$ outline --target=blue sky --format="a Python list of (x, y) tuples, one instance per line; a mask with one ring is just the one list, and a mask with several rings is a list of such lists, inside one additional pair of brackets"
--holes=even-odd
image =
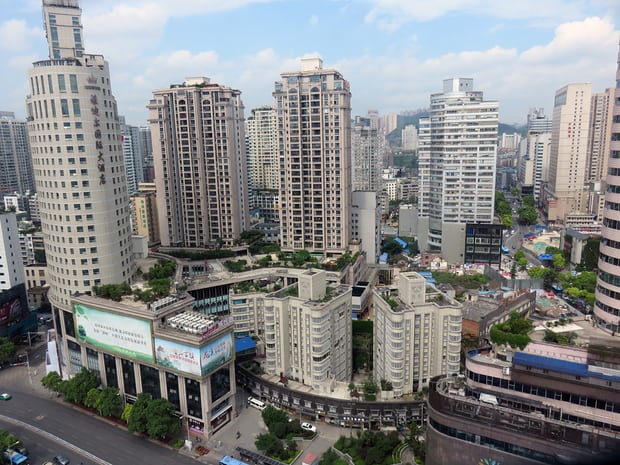
[[(215, 82), (241, 90), (246, 110), (272, 103), (273, 83), (279, 79), (281, 72), (298, 70), (301, 56), (321, 55), (325, 68), (336, 68), (351, 83), (353, 115), (362, 115), (372, 108), (387, 113), (428, 107), (430, 93), (441, 91), (443, 78), (473, 77), (476, 89), (484, 91), (485, 99), (500, 100), (500, 121), (507, 123), (524, 123), (529, 107), (543, 107), (551, 116), (554, 91), (571, 82), (592, 82), (595, 93), (614, 86), (620, 35), (620, 0), (165, 0), (82, 0), (85, 45), (88, 53), (102, 53), (110, 63), (113, 90), (120, 110), (130, 124), (146, 124), (146, 106), (154, 89), (165, 88), (190, 76), (206, 76)], [(33, 61), (48, 58), (42, 23), (40, 0), (0, 0), (0, 89), (0, 110), (14, 111), (23, 118), (27, 71)]]

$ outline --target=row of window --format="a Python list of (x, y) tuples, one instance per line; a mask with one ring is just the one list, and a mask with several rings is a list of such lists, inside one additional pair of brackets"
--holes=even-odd
[(620, 413), (620, 402), (616, 402), (589, 397), (585, 395), (552, 389), (542, 386), (532, 385), (528, 384), (481, 374), (467, 370), (467, 377), (473, 381), (478, 383), (527, 394), (534, 396), (547, 398), (560, 401), (603, 410), (609, 412)]

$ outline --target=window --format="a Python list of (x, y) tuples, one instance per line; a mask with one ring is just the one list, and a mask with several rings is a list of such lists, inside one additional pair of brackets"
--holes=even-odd
[(78, 92), (78, 88), (77, 77), (75, 74), (70, 74), (69, 77), (70, 84), (70, 88), (71, 92), (77, 93)]
[(74, 116), (81, 116), (80, 104), (79, 99), (72, 99), (73, 109)]
[(61, 112), (62, 116), (69, 116), (69, 112), (68, 103), (67, 99), (61, 99)]
[(58, 83), (59, 91), (62, 92), (66, 92), (66, 85), (65, 78), (63, 74), (59, 74), (58, 77)]

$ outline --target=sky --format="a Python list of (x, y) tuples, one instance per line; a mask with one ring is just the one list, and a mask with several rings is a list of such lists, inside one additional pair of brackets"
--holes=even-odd
[[(474, 89), (483, 91), (485, 100), (499, 100), (501, 123), (524, 124), (529, 108), (542, 107), (551, 116), (555, 91), (569, 83), (590, 82), (597, 93), (615, 85), (620, 33), (620, 0), (176, 0), (81, 0), (86, 53), (103, 54), (110, 63), (112, 87), (120, 112), (131, 125), (147, 125), (147, 106), (154, 90), (180, 83), (190, 76), (206, 76), (213, 82), (241, 90), (247, 117), (253, 107), (273, 104), (272, 91), (282, 72), (300, 71), (300, 57), (320, 56), (326, 69), (337, 69), (350, 83), (352, 94), (352, 115), (365, 115), (371, 108), (383, 114), (428, 108), (431, 93), (441, 92), (444, 79), (459, 77), (474, 78)], [(11, 111), (24, 118), (27, 73), (32, 62), (49, 58), (42, 25), (41, 0), (0, 0), (0, 110)]]

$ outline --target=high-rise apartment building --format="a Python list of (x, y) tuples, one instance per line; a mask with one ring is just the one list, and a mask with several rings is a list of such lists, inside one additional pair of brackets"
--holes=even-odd
[(360, 248), (366, 255), (366, 259), (367, 263), (372, 264), (377, 263), (378, 257), (380, 253), (381, 235), (381, 208), (380, 203), (377, 198), (379, 194), (375, 191), (352, 191), (351, 222), (351, 233), (352, 239), (358, 241)]
[(144, 139), (141, 135), (141, 128), (126, 124), (124, 117), (119, 117), (122, 137), (123, 151), (125, 162), (128, 190), (130, 196), (138, 194), (138, 187), (139, 183), (144, 182), (144, 163), (146, 152), (145, 148), (142, 146)]
[(615, 333), (620, 332), (620, 262), (618, 258), (620, 254), (620, 51), (618, 57), (618, 67), (616, 73), (616, 87), (610, 91), (612, 106), (612, 122), (610, 127), (608, 144), (609, 150), (606, 155), (608, 159), (608, 167), (606, 177), (606, 189), (603, 216), (602, 239), (601, 237), (598, 266), (597, 286), (595, 292), (594, 318), (599, 325)]
[(321, 58), (303, 58), (301, 71), (282, 73), (280, 82), (276, 82), (274, 94), (278, 116), (278, 128), (280, 136), (281, 179), (280, 186), (280, 203), (281, 247), (283, 251), (293, 251), (303, 249), (328, 256), (338, 256), (346, 251), (350, 238), (351, 170), (351, 96), (349, 84), (338, 71), (323, 69)]
[[(418, 150), (420, 182), (418, 202), (419, 214), (419, 245), (421, 251), (438, 252), (450, 263), (464, 263), (465, 224), (493, 224), (498, 123), (498, 101), (484, 101), (482, 91), (474, 90), (474, 79), (458, 78), (444, 80), (443, 92), (431, 95), (430, 118), (421, 118), (419, 135), (420, 145)], [(500, 248), (498, 243), (490, 246)]]
[(587, 191), (585, 187), (585, 181), (588, 170), (588, 149), (592, 95), (592, 87), (590, 83), (578, 83), (565, 86), (556, 92), (553, 116), (553, 125), (549, 163), (549, 181), (543, 193), (544, 203), (548, 221), (563, 223), (568, 214), (576, 212), (582, 212), (587, 204)]
[(133, 219), (133, 228), (135, 233), (142, 236), (146, 236), (148, 241), (149, 246), (160, 244), (159, 223), (156, 196), (156, 188), (154, 183), (140, 183), (138, 186), (138, 194), (132, 198), (134, 214)]
[(173, 85), (168, 89), (153, 91), (153, 98), (148, 106), (153, 145), (153, 152), (161, 244), (165, 246), (212, 247), (217, 245), (232, 246), (234, 242), (249, 225), (249, 216), (244, 118), (240, 91), (218, 84), (212, 84), (207, 77), (193, 77), (178, 85)]
[(81, 11), (78, 0), (43, 0), (43, 16), (49, 48), (49, 59), (35, 62), (29, 73), (27, 104), (28, 129), (48, 267), (49, 297), (54, 309), (69, 310), (71, 296), (77, 293), (90, 293), (93, 286), (112, 283), (130, 282), (134, 269), (132, 255), (130, 211), (116, 102), (112, 94), (108, 65), (103, 55), (85, 54), (82, 39)]
[(14, 193), (21, 195), (34, 192), (34, 180), (32, 162), (28, 140), (27, 125), (26, 121), (22, 121), (15, 119), (14, 113), (13, 112), (0, 112), (0, 197), (5, 194)]
[(460, 369), (460, 348), (462, 317), (462, 309), (461, 304), (434, 290), (429, 292), (425, 278), (414, 272), (399, 273), (398, 292), (389, 294), (383, 289), (375, 289), (373, 297), (374, 305), (373, 355), (374, 379), (378, 381), (385, 380), (391, 383), (396, 397), (410, 394), (427, 386), (432, 378), (441, 374), (452, 375), (458, 374)]
[(250, 200), (250, 207), (258, 210), (260, 217), (268, 221), (279, 221), (280, 158), (277, 117), (275, 109), (269, 106), (265, 106), (253, 109), (246, 121), (246, 133), (248, 141), (248, 161)]
[(352, 155), (353, 187), (353, 191), (372, 191), (379, 192), (381, 189), (381, 181), (382, 159), (383, 153), (381, 139), (384, 139), (373, 126), (370, 118), (356, 116), (352, 128), (352, 138), (351, 151)]
[(401, 134), (401, 146), (403, 150), (416, 150), (418, 143), (418, 138), (417, 129), (414, 124), (408, 124), (402, 129)]

